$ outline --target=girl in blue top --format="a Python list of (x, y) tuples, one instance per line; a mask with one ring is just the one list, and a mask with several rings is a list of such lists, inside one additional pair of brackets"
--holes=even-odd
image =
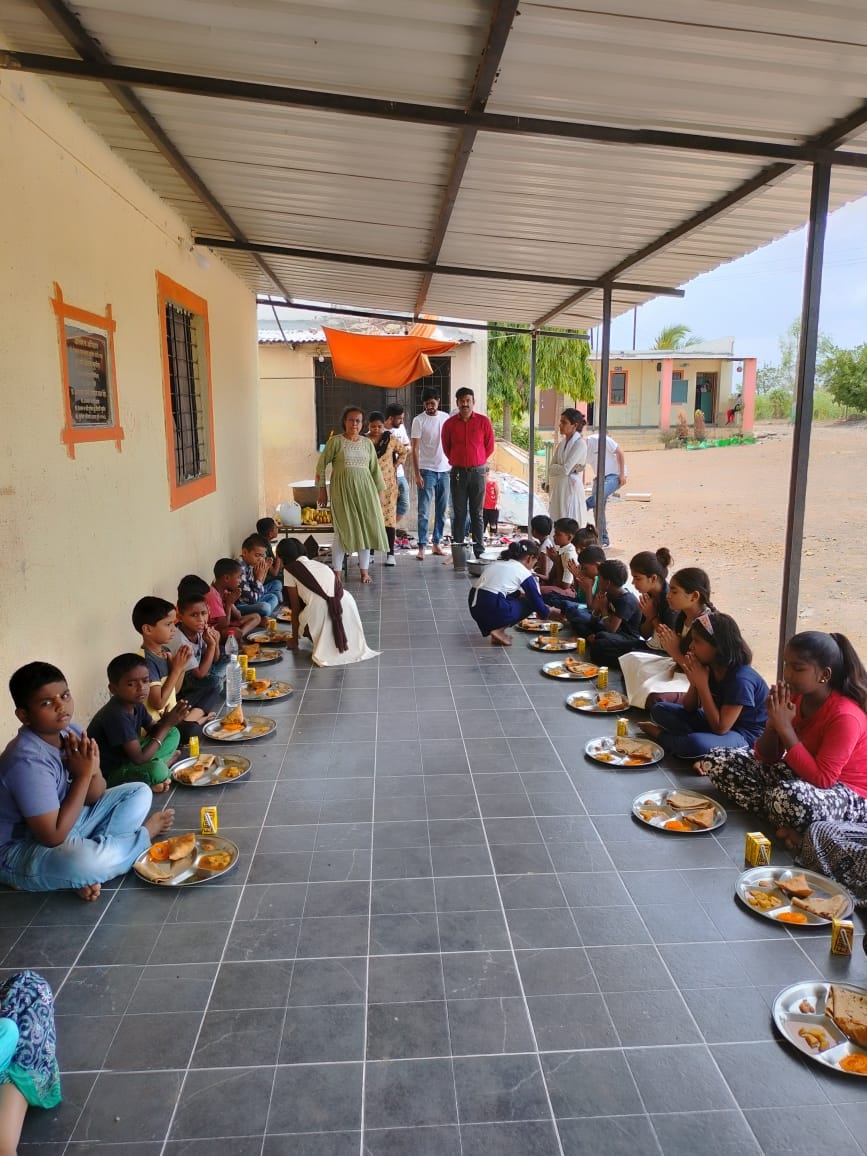
[(527, 540), (513, 542), (500, 554), (500, 560), (492, 563), (484, 568), (468, 598), (470, 613), (484, 636), (490, 635), (493, 645), (512, 646), (512, 638), (505, 633), (505, 628), (515, 624), (533, 611), (542, 619), (561, 617), (560, 611), (547, 606), (542, 599), (537, 580), (533, 573), (538, 553), (537, 543)]
[(638, 723), (640, 729), (658, 741), (667, 751), (683, 758), (696, 759), (715, 748), (751, 747), (763, 731), (767, 718), (768, 685), (751, 666), (752, 652), (742, 637), (736, 622), (728, 615), (708, 610), (695, 619), (691, 628), (690, 648), (683, 660), (683, 669), (689, 681), (689, 688), (682, 703), (661, 702), (651, 708), (650, 714), (652, 722)]

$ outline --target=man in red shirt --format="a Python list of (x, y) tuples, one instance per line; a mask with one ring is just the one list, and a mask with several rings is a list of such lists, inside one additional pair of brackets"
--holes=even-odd
[(488, 416), (474, 413), (474, 394), (471, 388), (463, 387), (455, 395), (458, 412), (447, 420), (442, 427), (442, 447), (451, 467), (450, 478), (453, 503), (453, 537), (455, 542), (464, 543), (468, 508), (475, 556), (480, 557), (483, 551), (483, 509), (487, 461), (492, 456), (495, 446), (493, 426)]

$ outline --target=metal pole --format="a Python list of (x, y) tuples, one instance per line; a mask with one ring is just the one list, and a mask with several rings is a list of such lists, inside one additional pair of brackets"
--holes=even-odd
[(810, 208), (806, 248), (798, 364), (795, 391), (796, 412), (793, 439), (785, 544), (777, 673), (781, 678), (784, 647), (787, 639), (797, 632), (798, 600), (802, 555), (804, 518), (813, 410), (813, 397), (825, 236), (829, 199), (831, 168), (827, 163), (813, 165)]
[(528, 502), (528, 538), (530, 535), (530, 529), (533, 516), (535, 458), (535, 414), (536, 392), (537, 333), (534, 329), (531, 333), (530, 356), (529, 394), (529, 453), (528, 476), (529, 489)]
[(604, 513), (604, 490), (609, 390), (610, 338), (612, 303), (612, 289), (608, 285), (603, 291), (603, 313), (600, 349), (600, 375), (598, 413), (594, 416), (598, 439), (597, 459), (594, 468), (596, 472), (594, 483), (595, 522), (600, 535), (600, 541), (603, 537)]
[(634, 353), (636, 350), (637, 326), (637, 306), (633, 310), (633, 319), (632, 342), (632, 349)]

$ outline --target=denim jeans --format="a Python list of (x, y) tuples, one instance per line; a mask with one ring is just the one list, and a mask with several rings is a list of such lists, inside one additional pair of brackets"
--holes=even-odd
[(461, 542), (465, 540), (467, 524), (469, 520), (475, 556), (480, 557), (484, 548), (483, 540), (484, 526), (482, 514), (486, 479), (485, 466), (477, 467), (452, 467), (450, 481), (454, 513), (452, 535), (454, 541)]
[(678, 704), (663, 702), (651, 707), (650, 719), (663, 729), (656, 741), (667, 751), (681, 758), (700, 758), (715, 748), (747, 748), (752, 746), (753, 740), (734, 730), (721, 734), (711, 733), (704, 711), (698, 710), (689, 710)]
[[(608, 498), (620, 487), (619, 474), (606, 474), (604, 478), (603, 507), (595, 522), (602, 546), (609, 545), (605, 513)], [(595, 508), (595, 484), (593, 492), (587, 499), (586, 504), (588, 510)]]
[(396, 515), (398, 519), (402, 518), (409, 510), (410, 505), (409, 490), (409, 484), (405, 476), (397, 478), (398, 493), (396, 509)]
[(54, 847), (45, 846), (28, 835), (18, 843), (6, 848), (0, 872), (0, 882), (23, 891), (42, 891), (79, 888), (106, 881), (126, 872), (138, 856), (150, 846), (150, 836), (142, 825), (153, 805), (153, 793), (143, 782), (123, 785), (108, 790), (93, 805), (85, 806), (63, 843)]
[(437, 546), (442, 540), (449, 497), (449, 473), (426, 469), (419, 470), (425, 486), (418, 489), (418, 547), (422, 548), (428, 544), (429, 517), (431, 502), (435, 502), (434, 526), (432, 540)]

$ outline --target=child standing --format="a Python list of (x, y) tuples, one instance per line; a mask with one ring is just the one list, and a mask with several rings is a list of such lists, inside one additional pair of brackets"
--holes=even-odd
[(505, 633), (505, 628), (514, 624), (533, 611), (542, 619), (560, 618), (560, 612), (546, 605), (541, 598), (536, 578), (532, 573), (538, 549), (534, 542), (524, 540), (512, 542), (502, 553), (499, 560), (485, 567), (468, 596), (469, 609), (483, 636), (490, 636), (495, 645), (512, 646), (512, 638)]
[(107, 673), (111, 698), (94, 716), (88, 729), (90, 736), (97, 744), (104, 776), (110, 787), (137, 781), (148, 784), (155, 793), (161, 793), (171, 786), (169, 766), (181, 741), (176, 724), (184, 720), (189, 710), (189, 704), (183, 699), (154, 722), (146, 707), (150, 686), (150, 674), (146, 663), (140, 655), (125, 653), (109, 662)]
[(762, 734), (767, 718), (768, 686), (751, 665), (752, 652), (744, 640), (734, 619), (718, 612), (705, 611), (692, 622), (690, 650), (683, 658), (683, 668), (690, 685), (682, 703), (661, 702), (650, 709), (651, 722), (638, 723), (639, 729), (655, 739), (668, 751), (682, 758), (700, 758), (715, 747), (749, 747)]
[(624, 588), (629, 576), (626, 564), (613, 558), (601, 563), (598, 568), (598, 590), (594, 599), (587, 636), (591, 644), (591, 659), (599, 665), (605, 665), (610, 648), (626, 644), (633, 644), (640, 639), (641, 610), (636, 595)]
[(22, 891), (72, 890), (85, 900), (97, 899), (103, 882), (127, 871), (153, 838), (170, 828), (175, 813), (170, 809), (147, 816), (153, 801), (151, 791), (142, 783), (131, 783), (108, 790), (100, 770), (98, 746), (73, 721), (74, 704), (67, 682), (59, 669), (45, 662), (32, 662), (14, 672), (8, 684), (21, 728), (0, 757), (0, 882)]
[(490, 468), (486, 466), (486, 478), (483, 505), (483, 520), (484, 530), (490, 533), (492, 537), (497, 535), (499, 518), (499, 503), (500, 489), (498, 481), (491, 475)]
[(795, 850), (809, 824), (821, 821), (821, 837), (813, 842), (813, 857), (808, 865), (833, 866), (838, 877), (840, 868), (852, 872), (862, 888), (867, 880), (867, 855), (854, 839), (846, 851), (848, 837), (844, 831), (836, 848), (832, 822), (867, 824), (867, 672), (845, 634), (810, 631), (794, 635), (784, 648), (783, 682), (777, 683), (769, 692), (767, 724), (750, 752), (713, 751), (696, 766), (741, 806), (768, 816), (777, 826), (777, 834)]
[(714, 608), (711, 601), (710, 580), (704, 571), (695, 566), (678, 570), (671, 579), (667, 596), (668, 609), (676, 615), (673, 628), (660, 620), (655, 631), (656, 644), (645, 651), (632, 651), (621, 656), (620, 668), (624, 678), (626, 693), (631, 705), (648, 709), (656, 703), (663, 701), (681, 701), (690, 687), (684, 669), (684, 656), (689, 647), (691, 625), (697, 616)]

